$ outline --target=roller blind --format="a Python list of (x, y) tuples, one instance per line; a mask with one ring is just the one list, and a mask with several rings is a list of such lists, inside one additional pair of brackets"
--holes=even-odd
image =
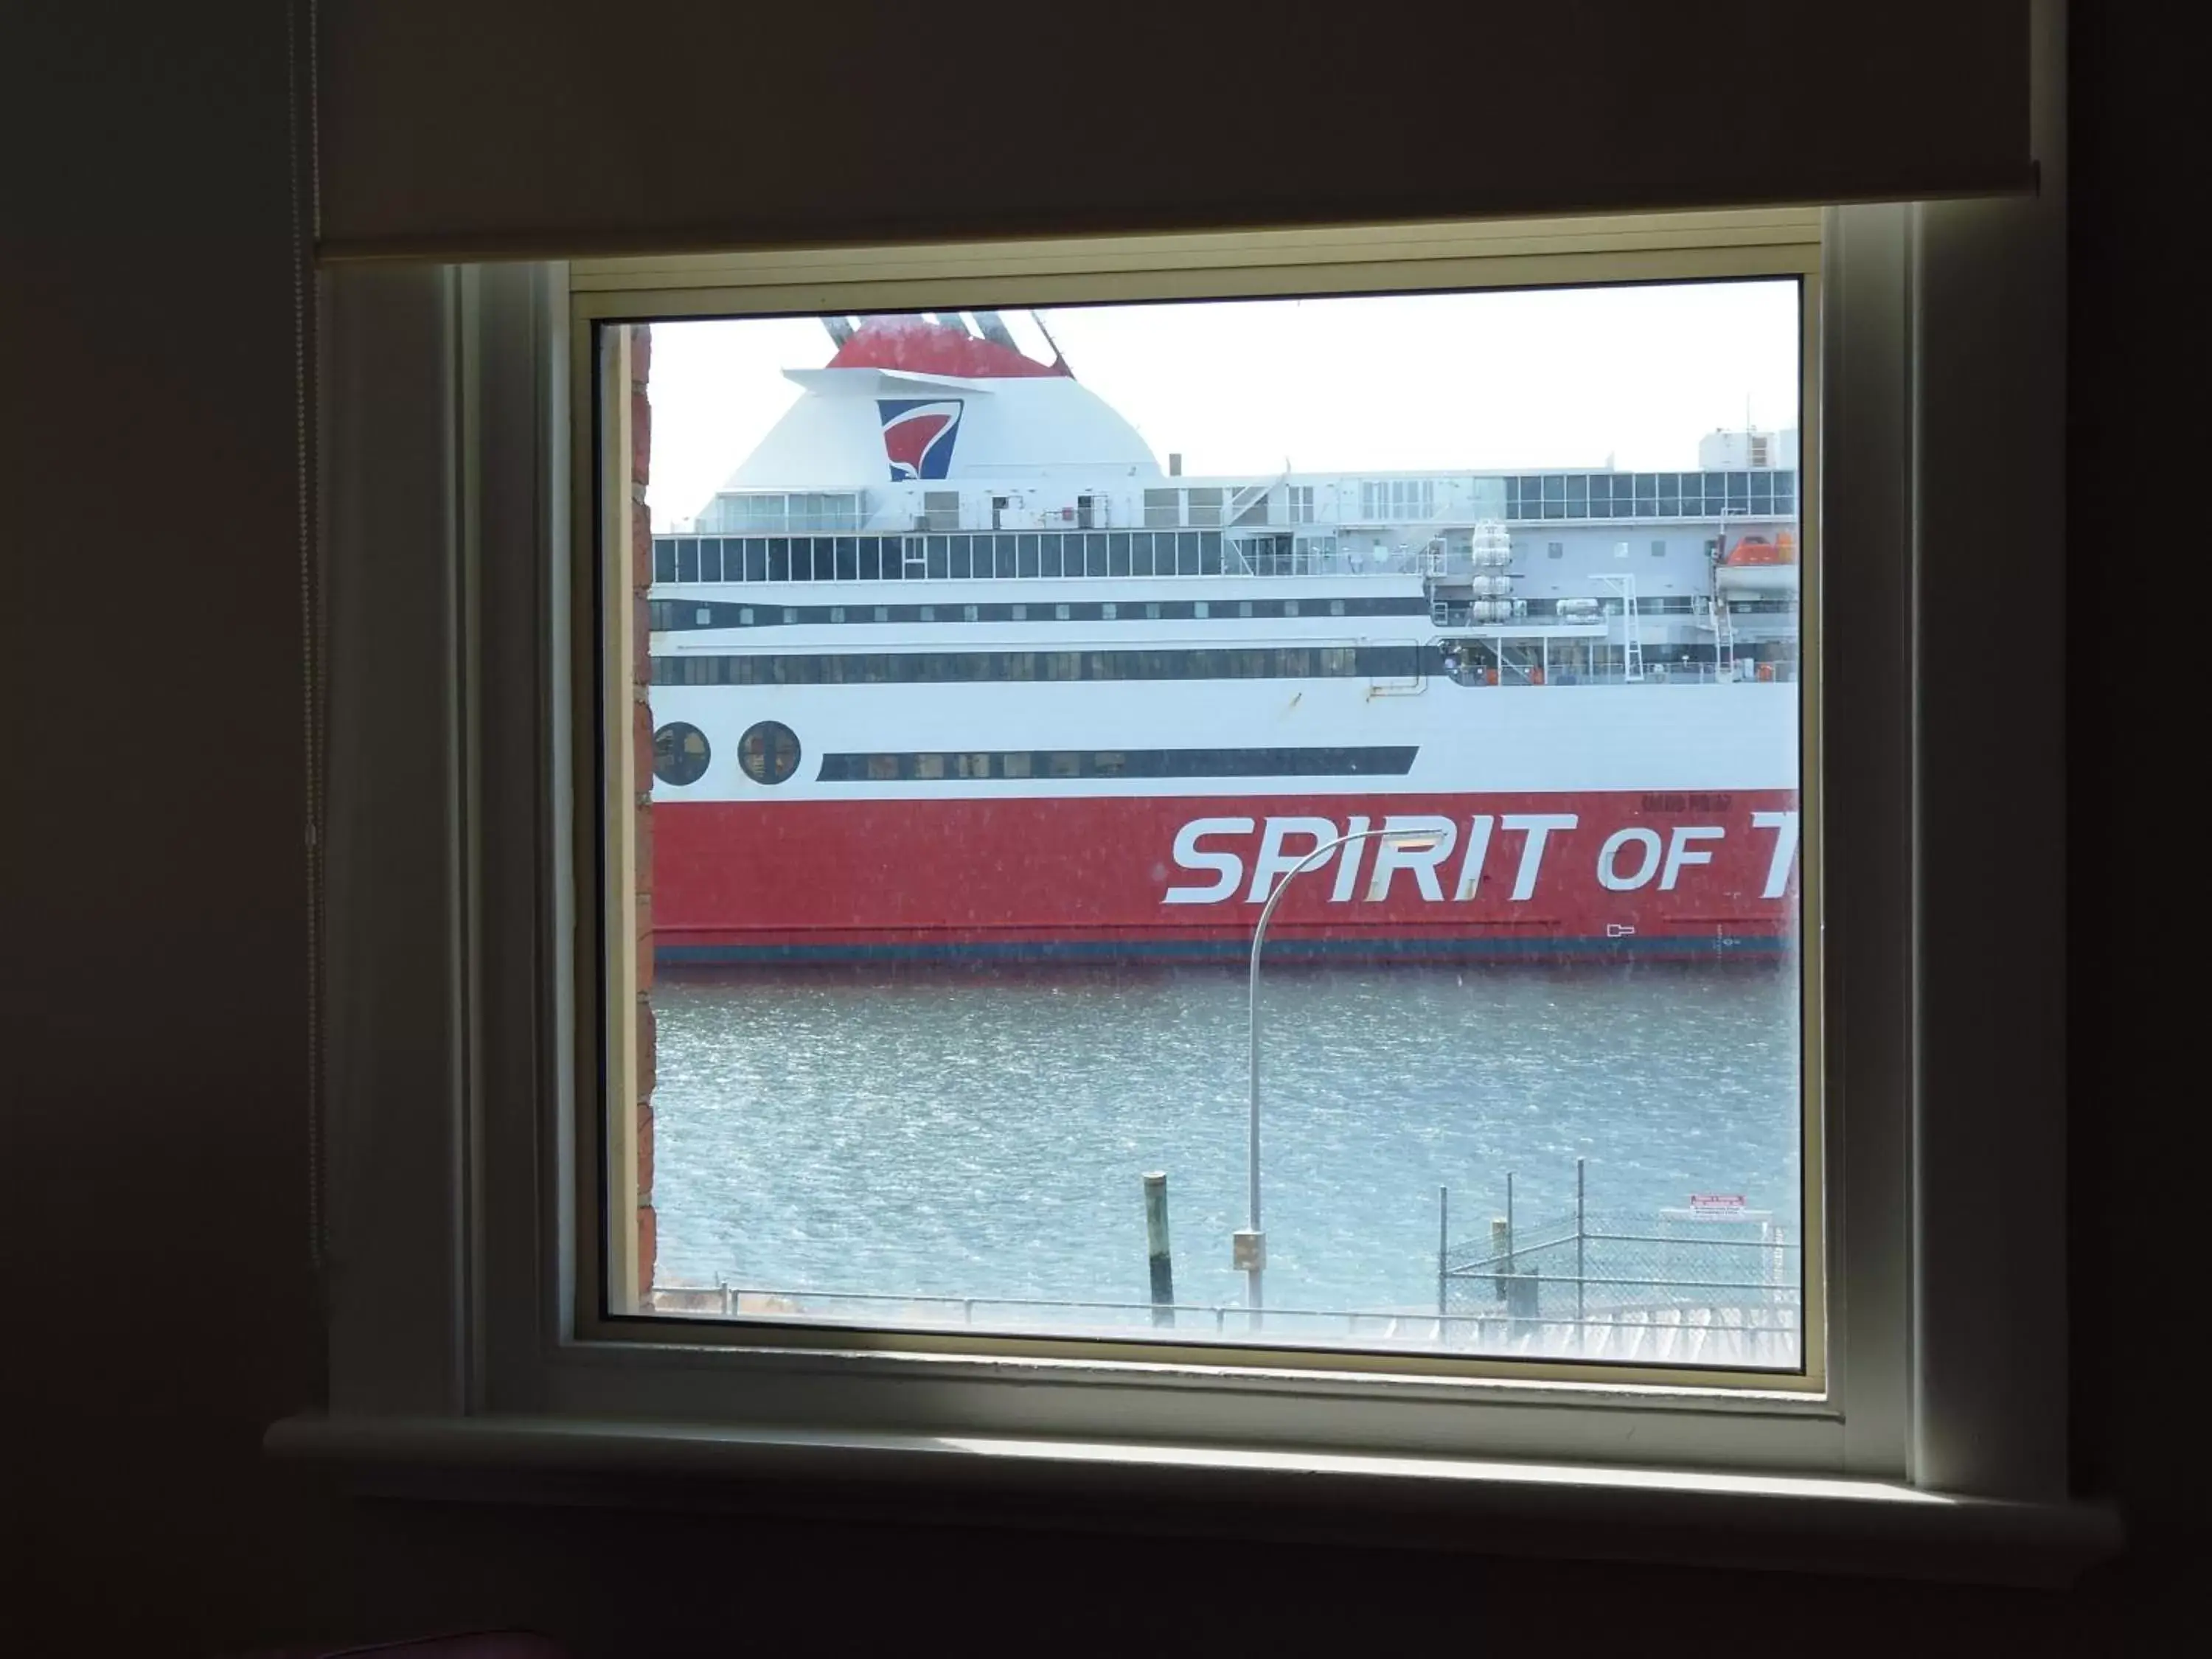
[(575, 254), (1324, 224), (1941, 197), (2030, 189), (2027, 0), (1861, 0), (1817, 7), (1774, 0), (1525, 0), (1525, 3), (1043, 6), (868, 4), (837, 0), (769, 7), (638, 0), (321, 0), (316, 25), (319, 245), (325, 258)]

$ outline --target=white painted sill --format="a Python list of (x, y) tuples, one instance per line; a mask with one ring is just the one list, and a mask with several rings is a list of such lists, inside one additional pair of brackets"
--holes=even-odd
[(1936, 1493), (1886, 1481), (1110, 1442), (733, 1428), (519, 1416), (462, 1418), (297, 1416), (274, 1425), (264, 1443), (272, 1456), (336, 1468), (361, 1496), (507, 1503), (562, 1502), (1453, 1550), (2059, 1587), (2120, 1548), (2121, 1527), (2109, 1506), (2086, 1503), (2033, 1504)]

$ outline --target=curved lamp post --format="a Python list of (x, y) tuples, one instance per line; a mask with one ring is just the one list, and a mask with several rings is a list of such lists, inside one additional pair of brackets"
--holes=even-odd
[(1249, 1076), (1247, 1227), (1233, 1236), (1233, 1265), (1245, 1271), (1248, 1278), (1248, 1304), (1256, 1327), (1264, 1304), (1265, 1235), (1261, 1224), (1261, 1103), (1259, 993), (1261, 951), (1274, 909), (1295, 879), (1347, 844), (1379, 837), (1397, 845), (1423, 848), (1434, 844), (1438, 834), (1434, 829), (1367, 828), (1339, 836), (1317, 846), (1278, 880), (1264, 905), (1255, 928), (1249, 962)]

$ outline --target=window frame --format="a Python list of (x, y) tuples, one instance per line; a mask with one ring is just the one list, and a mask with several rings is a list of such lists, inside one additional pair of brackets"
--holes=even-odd
[[(602, 430), (578, 331), (616, 310), (726, 314), (732, 273), (744, 273), (758, 310), (840, 311), (1076, 296), (1133, 298), (1773, 275), (1778, 248), (1802, 247), (1803, 215), (1755, 212), (1538, 227), (1451, 227), (755, 256), (586, 266), (400, 267), (325, 273), (321, 371), (336, 632), (388, 641), (377, 674), (418, 673), (418, 694), (374, 704), (362, 666), (335, 677), (333, 711), (357, 716), (359, 737), (331, 754), (337, 796), (392, 799), (409, 836), (332, 845), (332, 1411), (374, 1417), (516, 1414), (1157, 1441), (1292, 1451), (1531, 1457), (1941, 1482), (2033, 1342), (2007, 1326), (1931, 1395), (1915, 1338), (1929, 1264), (1916, 1250), (1914, 833), (1920, 688), (1909, 673), (1867, 688), (1817, 751), (1847, 786), (1805, 800), (1807, 918), (1826, 917), (1828, 994), (1848, 994), (1853, 1018), (1826, 1045), (1829, 1349), (1822, 1389), (1707, 1388), (1607, 1370), (1490, 1374), (1322, 1352), (1291, 1364), (1219, 1364), (1220, 1356), (1099, 1359), (1093, 1346), (1024, 1340), (1004, 1352), (846, 1330), (776, 1343), (741, 1325), (708, 1342), (675, 1322), (618, 1328), (596, 1316), (602, 1160), (621, 1153), (586, 1130), (610, 1056), (599, 1006), (603, 905), (587, 889), (597, 836), (631, 805), (622, 767), (590, 788), (602, 650), (629, 572), (596, 548), (623, 516), (569, 434)], [(1808, 386), (1801, 498), (1825, 503), (1804, 540), (1848, 535), (1863, 559), (1822, 574), (1824, 653), (1896, 651), (1911, 620), (1922, 208), (1830, 210), (1815, 277), (1826, 369)], [(1988, 1486), (2021, 1497), (2053, 1492), (2050, 1436), (2029, 1435)], [(408, 916), (365, 896), (411, 874), (428, 897)], [(375, 1002), (428, 959), (443, 968), (406, 1008)]]

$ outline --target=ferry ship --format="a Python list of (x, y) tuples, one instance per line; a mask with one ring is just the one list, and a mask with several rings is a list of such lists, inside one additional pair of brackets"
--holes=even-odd
[(1187, 477), (1070, 369), (1024, 351), (999, 313), (827, 319), (828, 363), (787, 372), (802, 393), (685, 532), (654, 535), (650, 609), (654, 941), (661, 964), (984, 957), (1119, 960), (1241, 957), (1273, 887), (1337, 836), (1357, 836), (1297, 877), (1270, 927), (1270, 955), (1465, 960), (1784, 954), (1795, 931), (1798, 873), (1797, 464), (1796, 432), (1717, 431), (1698, 442), (1697, 469), (1661, 473), (1600, 468)]

